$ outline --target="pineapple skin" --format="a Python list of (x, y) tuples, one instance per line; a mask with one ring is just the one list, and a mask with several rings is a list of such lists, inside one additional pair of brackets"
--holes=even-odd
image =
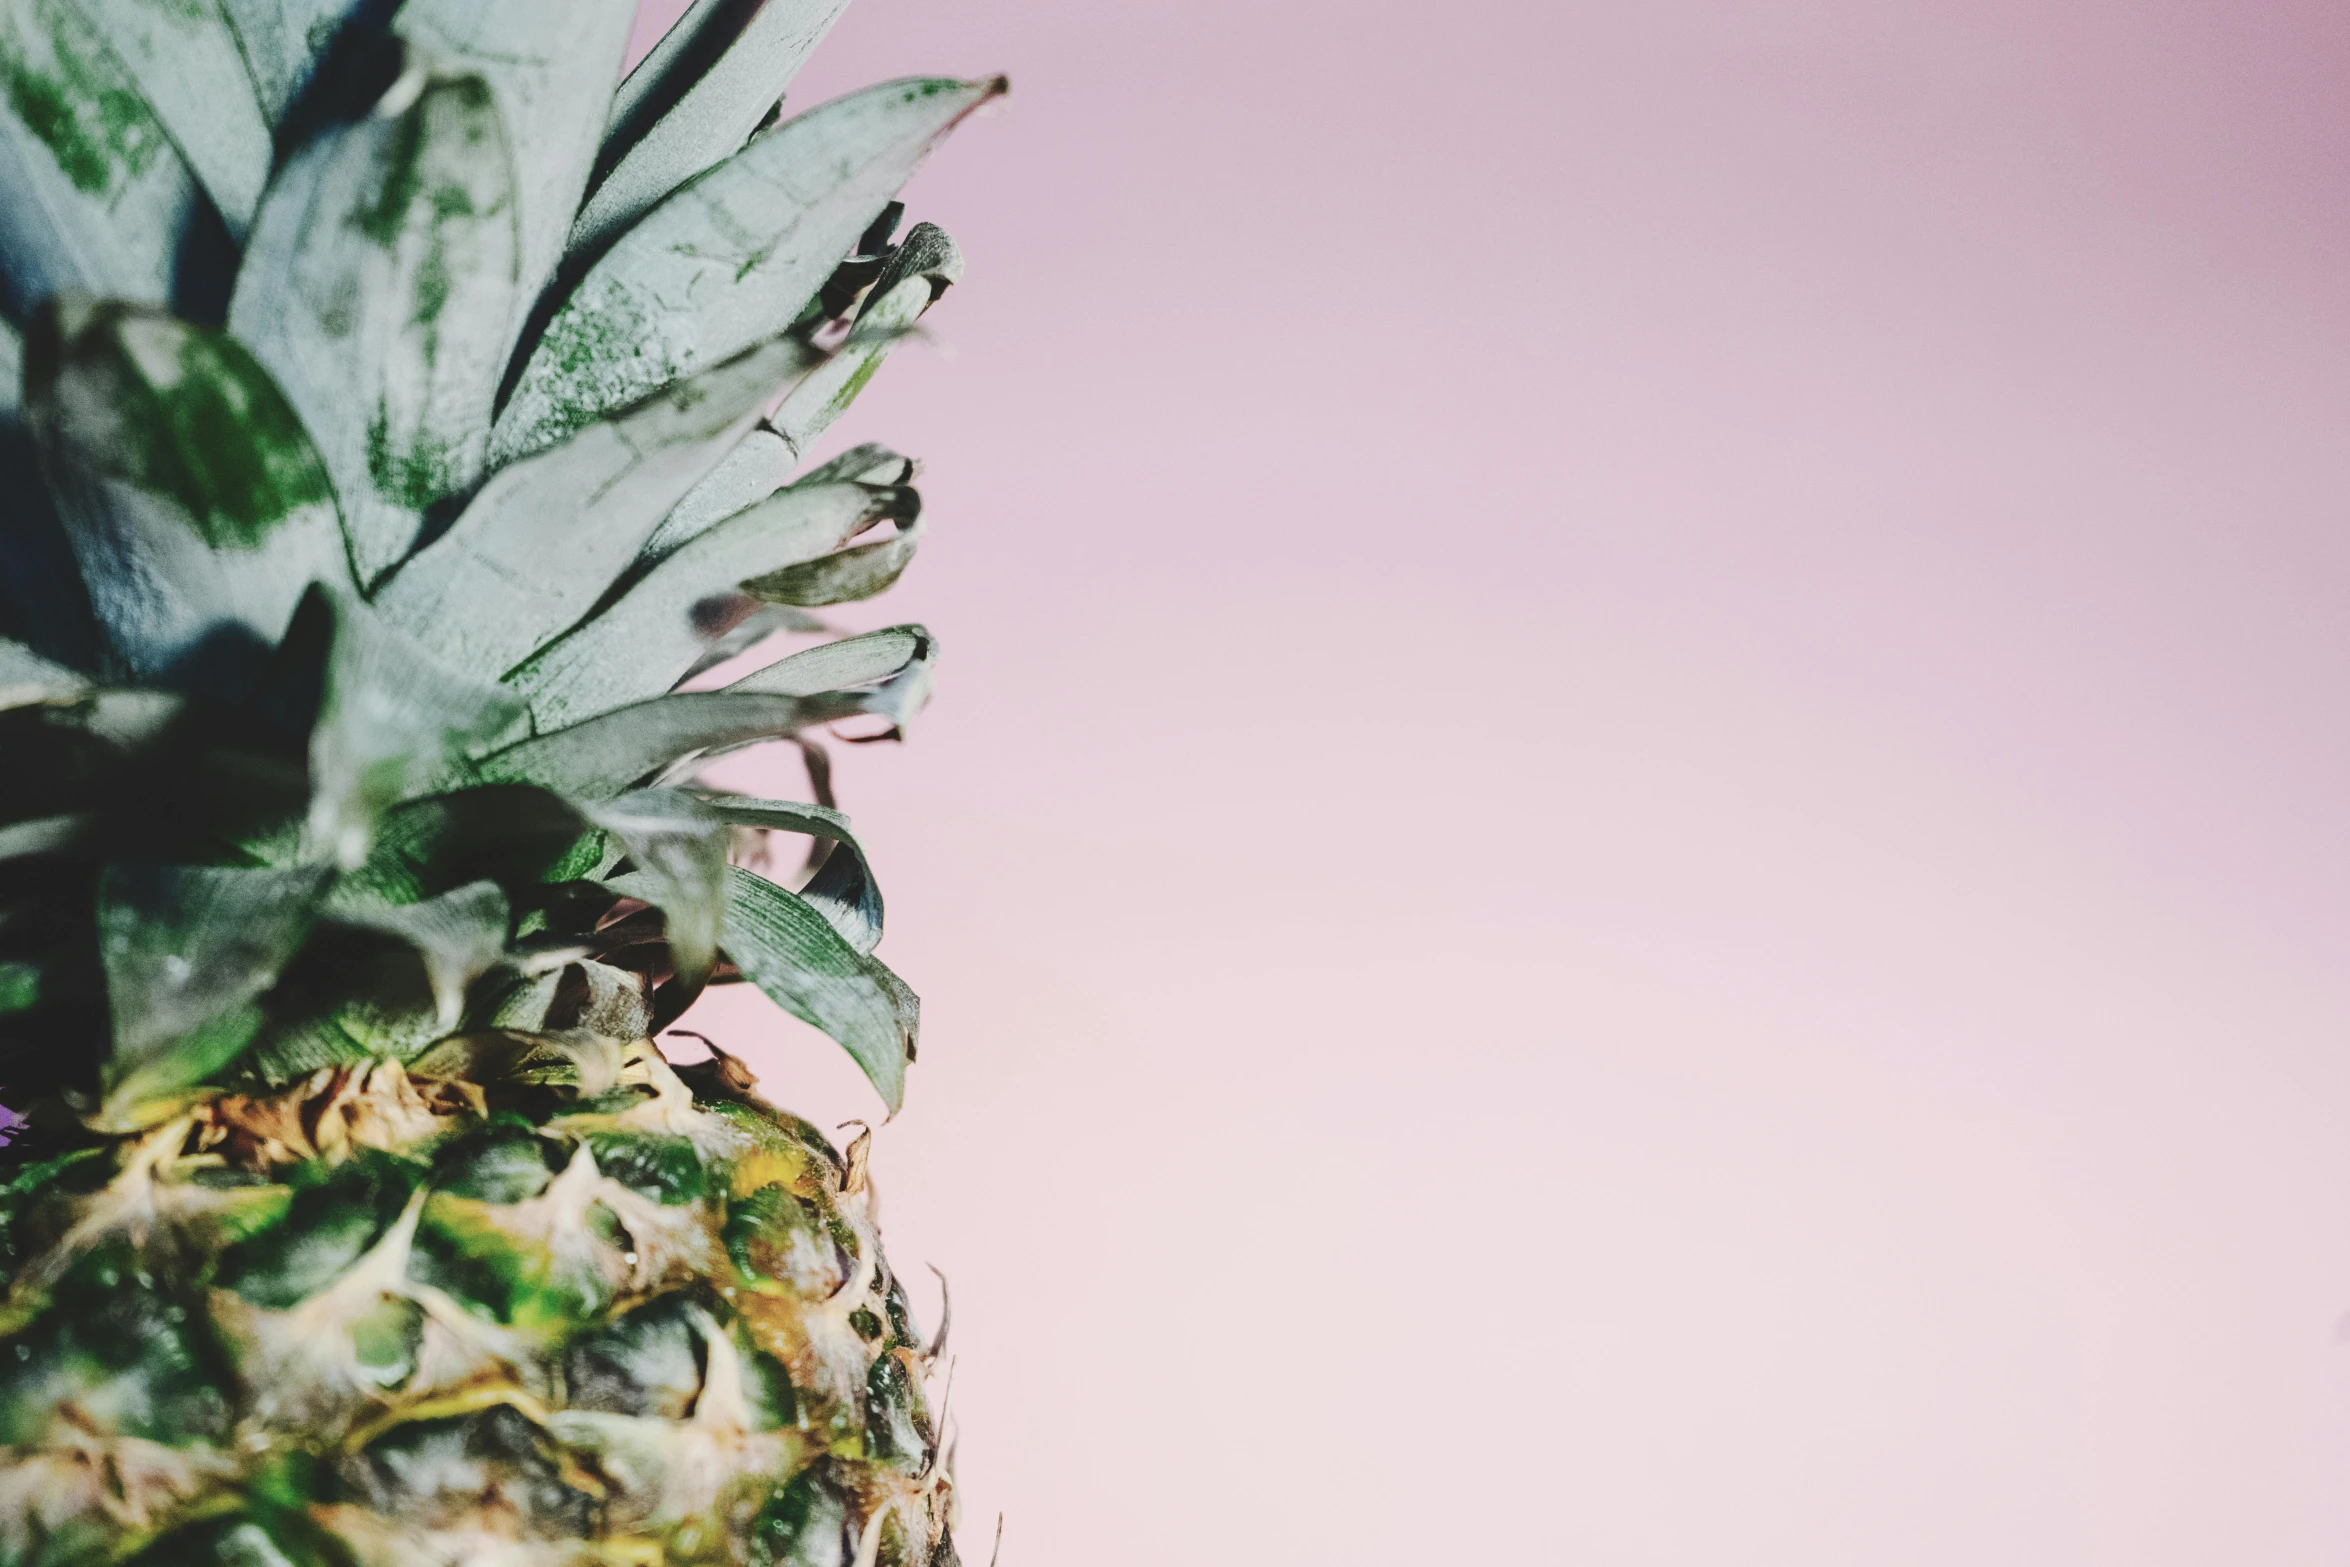
[(0, 1563), (276, 1564), (414, 1567), (418, 1564), (729, 1563), (891, 1567), (952, 1563), (953, 1478), (924, 1384), (945, 1345), (924, 1343), (882, 1252), (863, 1134), (841, 1154), (813, 1126), (766, 1104), (730, 1057), (673, 1069), (650, 1043), (570, 1032), (456, 1040), (418, 1063), (329, 1068), (280, 1093), (222, 1097), (141, 1136), (38, 1158), (39, 1136), (21, 1141), (0, 1215), (13, 1290), (0, 1343)]

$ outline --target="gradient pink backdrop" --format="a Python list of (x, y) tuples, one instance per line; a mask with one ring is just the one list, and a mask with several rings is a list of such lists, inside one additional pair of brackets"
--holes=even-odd
[[(793, 96), (800, 106), (888, 74), (1009, 70), (1011, 105), (963, 131), (911, 193), (969, 249), (971, 276), (934, 318), (953, 353), (905, 352), (842, 432), (925, 456), (933, 540), (903, 588), (852, 623), (922, 617), (945, 637), (942, 693), (909, 747), (851, 754), (843, 785), (892, 898), (888, 952), (927, 997), (926, 1053), (877, 1154), (896, 1258), (954, 1279), (969, 1553), (1005, 1512), (1007, 1567), (1533, 1562), (1811, 1567), (2318, 1567), (2350, 1556), (2350, 290), (2350, 8), (2257, 0), (1460, 0), (859, 0)], [(833, 1121), (872, 1107), (838, 1053), (732, 996), (698, 1014), (786, 1097)]]

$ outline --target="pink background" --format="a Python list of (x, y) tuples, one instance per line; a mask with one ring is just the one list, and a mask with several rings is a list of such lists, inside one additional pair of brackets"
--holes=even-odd
[[(967, 245), (972, 274), (933, 318), (953, 353), (905, 352), (844, 430), (927, 458), (933, 541), (901, 590), (846, 621), (927, 620), (946, 640), (942, 693), (910, 746), (850, 755), (843, 785), (891, 896), (889, 954), (927, 997), (910, 1107), (877, 1144), (896, 1260), (954, 1279), (969, 1554), (1004, 1511), (1006, 1567), (1445, 1562), (1913, 1567), (2338, 1565), (2350, 1551), (2350, 356), (2350, 11), (2332, 0), (1022, 0), (858, 0), (794, 104), (893, 74), (1010, 70), (1016, 96), (939, 156), (912, 201)], [(733, 996), (699, 1018), (828, 1122), (873, 1109), (839, 1053)]]

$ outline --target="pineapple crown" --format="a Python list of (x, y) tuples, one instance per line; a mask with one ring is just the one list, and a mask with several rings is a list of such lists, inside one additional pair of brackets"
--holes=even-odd
[[(634, 0), (0, 0), (0, 928), (0, 1081), (13, 1101), (64, 1104), (101, 1132), (135, 1132), (216, 1093), (369, 1059), (410, 1060), (467, 1031), (667, 1026), (709, 982), (747, 981), (848, 1048), (894, 1111), (916, 1043), (917, 1000), (875, 956), (883, 905), (855, 835), (831, 803), (820, 731), (865, 716), (893, 738), (926, 700), (936, 643), (917, 625), (821, 641), (709, 690), (680, 686), (897, 579), (922, 537), (914, 463), (870, 445), (803, 472), (802, 457), (962, 269), (954, 243), (929, 224), (898, 237), (898, 189), (943, 135), (1005, 87), (1003, 81), (895, 80), (780, 120), (780, 94), (847, 0), (702, 0), (621, 80)], [(777, 740), (808, 756), (812, 801), (750, 800), (696, 782), (711, 758)], [(811, 838), (810, 873), (789, 888), (734, 862), (746, 834)]]

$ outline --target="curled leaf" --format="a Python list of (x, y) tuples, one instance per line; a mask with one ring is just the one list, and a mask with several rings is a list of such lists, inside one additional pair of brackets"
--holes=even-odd
[(855, 1059), (893, 1114), (902, 1106), (905, 1074), (918, 1034), (919, 1003), (899, 979), (876, 960), (856, 950), (824, 917), (799, 897), (747, 871), (729, 867), (725, 950), (745, 976), (786, 1010), (832, 1037)]
[(854, 93), (752, 138), (741, 150), (650, 212), (604, 254), (567, 298), (536, 347), (498, 423), (492, 454), (501, 463), (544, 448), (585, 423), (790, 327), (841, 259), (941, 137), (1005, 87), (1003, 83), (909, 78)]
[(607, 606), (513, 674), (511, 684), (526, 697), (541, 727), (574, 721), (665, 690), (682, 677), (711, 642), (758, 607), (746, 585), (793, 561), (838, 558), (827, 553), (885, 518), (908, 516), (919, 507), (915, 492), (841, 483), (785, 490), (711, 528), (658, 562)]

